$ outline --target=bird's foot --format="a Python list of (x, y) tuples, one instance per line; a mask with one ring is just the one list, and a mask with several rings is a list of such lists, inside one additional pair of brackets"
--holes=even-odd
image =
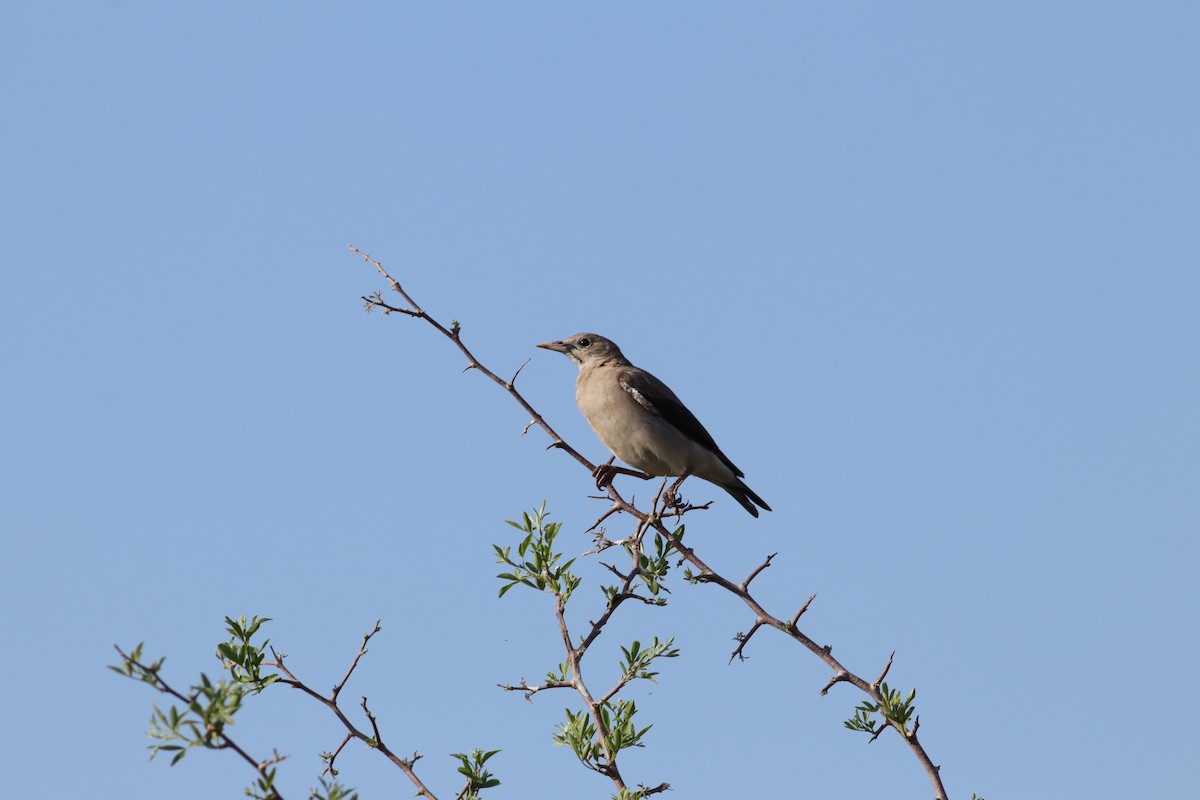
[(614, 466), (613, 461), (616, 459), (610, 459), (607, 463), (599, 465), (593, 470), (592, 474), (595, 479), (597, 489), (602, 490), (611, 483), (617, 472), (618, 468)]
[(676, 509), (687, 505), (674, 488), (670, 488), (664, 493), (663, 500), (664, 508)]
[(602, 490), (611, 483), (616, 474), (622, 474), (647, 480), (654, 477), (644, 472), (614, 465), (615, 457), (608, 462), (600, 465), (594, 469), (592, 474), (596, 481), (597, 489)]
[(691, 473), (689, 470), (682, 475), (664, 492), (663, 499), (665, 508), (674, 508), (678, 509), (687, 505), (686, 501), (683, 501), (678, 492), (679, 488), (684, 481)]

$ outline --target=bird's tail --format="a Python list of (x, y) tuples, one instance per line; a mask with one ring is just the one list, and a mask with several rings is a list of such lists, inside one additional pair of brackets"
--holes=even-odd
[(760, 513), (756, 505), (767, 511), (772, 510), (766, 502), (740, 480), (722, 487), (741, 505), (753, 516), (757, 518)]

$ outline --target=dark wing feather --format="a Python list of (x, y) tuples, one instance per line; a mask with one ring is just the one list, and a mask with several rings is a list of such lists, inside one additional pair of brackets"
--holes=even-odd
[(711, 435), (695, 416), (663, 382), (644, 370), (634, 367), (620, 370), (618, 377), (620, 385), (632, 398), (649, 411), (661, 417), (694, 441), (713, 452), (740, 478), (745, 474), (736, 467), (720, 449)]

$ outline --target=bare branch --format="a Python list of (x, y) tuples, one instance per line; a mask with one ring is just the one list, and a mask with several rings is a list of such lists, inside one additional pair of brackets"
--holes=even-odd
[(606, 519), (613, 514), (623, 510), (619, 504), (613, 504), (609, 509), (586, 530), (586, 532), (590, 532), (594, 530)]
[(895, 653), (894, 649), (889, 657), (885, 666), (879, 676), (871, 685), (873, 687), (878, 687), (883, 681), (892, 666)]
[(747, 634), (737, 633), (734, 638), (739, 643), (731, 655), (727, 664), (731, 664), (735, 657), (742, 661), (747, 658), (744, 654), (744, 648), (754, 634), (763, 626), (764, 622), (757, 621)]
[(474, 368), (506, 391), (533, 417), (537, 426), (543, 429), (552, 440), (550, 447), (561, 449), (590, 471), (594, 471), (596, 467), (576, 450), (567, 444), (510, 382), (504, 380), (482, 365), (461, 340), (461, 328), (456, 321), (449, 330), (422, 309), (403, 289), (400, 285), (383, 267), (381, 263), (351, 244), (349, 249), (374, 266), (379, 273), (385, 277), (393, 290), (401, 295), (410, 306), (409, 310), (388, 306), (378, 299), (372, 300), (364, 298), (368, 304), (388, 310), (402, 312), (425, 320), (454, 344), (468, 361), (468, 368)]
[(773, 559), (779, 553), (773, 553), (766, 557), (765, 561), (754, 570), (739, 587), (744, 591), (748, 590), (750, 583), (764, 570), (770, 566)]
[(516, 380), (520, 373), (531, 361), (533, 357), (529, 357), (516, 371), (511, 379), (505, 384), (505, 388), (510, 390), (514, 388)]
[(372, 727), (373, 733), (373, 743), (378, 746), (383, 747), (383, 742), (379, 731), (376, 716), (368, 709), (368, 700), (366, 696), (362, 696), (361, 701), (361, 706)]
[(524, 698), (527, 702), (531, 702), (534, 695), (539, 692), (552, 689), (565, 688), (574, 689), (574, 684), (570, 682), (564, 682), (552, 681), (536, 686), (529, 686), (523, 678), (518, 685), (497, 684), (497, 686), (506, 692), (520, 692), (524, 694)]
[(334, 766), (336, 759), (344, 748), (354, 737), (352, 733), (348, 733), (336, 750), (329, 754), (326, 765), (326, 769), (323, 771), (322, 775), (336, 776), (336, 770)]
[(817, 595), (814, 592), (806, 601), (791, 620), (790, 626), (794, 628), (797, 624), (800, 618), (807, 610)]
[(358, 664), (362, 656), (366, 654), (367, 650), (367, 645), (371, 638), (381, 630), (381, 620), (377, 620), (376, 624), (373, 630), (363, 634), (363, 642), (359, 652), (354, 659), (352, 663), (342, 679), (337, 685), (333, 687), (331, 697), (332, 702), (336, 703), (339, 694), (351, 676)]
[[(402, 771), (417, 790), (417, 796), (423, 796), (429, 800), (437, 800), (436, 796), (427, 788), (415, 772), (414, 766), (420, 755), (415, 753), (411, 759), (404, 759), (392, 751), (380, 740), (376, 719), (367, 707), (367, 700), (363, 696), (361, 704), (372, 725), (373, 735), (366, 733), (349, 720), (337, 703), (337, 694), (345, 684), (366, 651), (366, 645), (373, 636), (381, 630), (381, 623), (377, 621), (375, 628), (363, 635), (363, 643), (358, 654), (342, 680), (327, 698), (297, 678), (283, 663), (283, 656), (271, 648), (275, 662), (264, 662), (265, 666), (276, 667), (285, 677), (276, 682), (289, 686), (302, 692), (328, 708), (337, 718), (347, 732), (347, 736), (334, 754), (335, 758), (351, 737), (377, 750)], [(327, 771), (332, 768), (332, 759), (327, 767)]]
[(841, 670), (832, 677), (824, 687), (820, 690), (820, 696), (825, 696), (833, 686), (840, 682), (853, 682), (852, 680), (853, 676), (845, 670)]

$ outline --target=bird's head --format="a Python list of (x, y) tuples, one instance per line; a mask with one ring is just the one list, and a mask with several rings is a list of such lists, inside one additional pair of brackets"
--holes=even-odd
[(628, 363), (616, 344), (601, 336), (591, 333), (579, 333), (563, 340), (540, 343), (537, 347), (562, 353), (581, 366), (611, 362)]

